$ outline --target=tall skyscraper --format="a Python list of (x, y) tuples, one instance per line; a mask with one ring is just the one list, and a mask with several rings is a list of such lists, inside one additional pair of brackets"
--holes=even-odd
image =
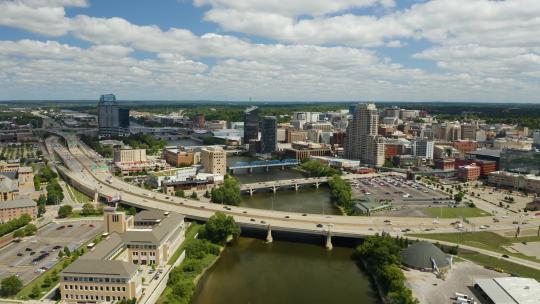
[(382, 166), (384, 163), (384, 142), (383, 138), (378, 136), (378, 112), (376, 106), (373, 104), (362, 103), (357, 106), (353, 115), (353, 119), (349, 123), (347, 129), (345, 141), (345, 157), (351, 159), (357, 159), (365, 164), (377, 166)]
[(253, 139), (257, 140), (259, 131), (259, 107), (254, 106), (247, 108), (244, 112), (244, 143), (249, 143)]
[(119, 105), (114, 94), (101, 95), (98, 105), (98, 119), (99, 135), (100, 137), (123, 136), (129, 134), (129, 109), (119, 108)]
[(262, 122), (262, 131), (261, 140), (262, 144), (261, 148), (261, 152), (265, 154), (274, 152), (277, 148), (277, 118), (274, 116), (264, 116)]

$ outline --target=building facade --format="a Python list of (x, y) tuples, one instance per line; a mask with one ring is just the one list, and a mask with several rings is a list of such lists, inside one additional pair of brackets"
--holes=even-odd
[(145, 149), (129, 149), (124, 148), (120, 149), (115, 149), (113, 152), (113, 159), (115, 163), (138, 163), (147, 162), (146, 151)]
[(250, 142), (250, 140), (257, 140), (259, 137), (259, 113), (260, 111), (258, 107), (254, 106), (247, 108), (244, 112), (244, 143), (246, 144)]
[(224, 175), (227, 173), (226, 168), (226, 152), (222, 148), (216, 147), (205, 148), (201, 149), (201, 163), (206, 172), (214, 174)]
[(129, 134), (129, 109), (120, 109), (118, 103), (114, 94), (101, 95), (98, 105), (98, 120), (99, 134), (101, 137), (122, 136)]
[(28, 198), (22, 198), (18, 199), (5, 201), (0, 203), (0, 222), (3, 223), (7, 222), (11, 220), (16, 219), (20, 217), (25, 214), (30, 215), (32, 219), (37, 219), (37, 206), (36, 202)]
[(195, 163), (194, 153), (193, 150), (189, 149), (183, 149), (178, 148), (174, 149), (164, 149), (163, 153), (163, 157), (166, 162), (173, 166), (191, 165)]
[(434, 141), (424, 138), (420, 138), (415, 140), (412, 142), (412, 151), (414, 156), (422, 157), (423, 159), (428, 160), (432, 160), (434, 156)]
[(261, 152), (264, 154), (275, 152), (277, 148), (277, 118), (274, 116), (264, 116), (262, 120), (261, 144)]
[(378, 136), (378, 112), (376, 106), (373, 104), (364, 104), (366, 103), (357, 105), (352, 121), (350, 121), (347, 128), (345, 144), (345, 157), (351, 159), (357, 159), (366, 164), (377, 166), (382, 166), (384, 163), (384, 140)]

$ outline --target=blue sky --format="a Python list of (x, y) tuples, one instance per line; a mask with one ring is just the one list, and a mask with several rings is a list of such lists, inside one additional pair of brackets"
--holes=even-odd
[(537, 102), (540, 91), (540, 2), (533, 0), (494, 1), (484, 0), (436, 0), (414, 1), (370, 0), (289, 0), (285, 2), (249, 0), (136, 0), (18, 0), (0, 1), (0, 100), (33, 99), (93, 99), (105, 92), (115, 92), (120, 99), (155, 100), (183, 100), (198, 99), (229, 100), (296, 101), (466, 101)]

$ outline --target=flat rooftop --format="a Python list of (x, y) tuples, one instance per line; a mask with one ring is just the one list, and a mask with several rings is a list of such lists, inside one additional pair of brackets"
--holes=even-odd
[(481, 279), (474, 281), (489, 297), (495, 304), (535, 304), (540, 303), (540, 283), (531, 278), (509, 277), (501, 277), (503, 278), (485, 279)]

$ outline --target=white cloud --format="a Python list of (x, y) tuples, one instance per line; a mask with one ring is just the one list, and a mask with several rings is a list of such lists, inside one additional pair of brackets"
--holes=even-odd
[[(394, 1), (360, 0), (342, 0), (330, 1), (294, 0), (286, 1), (196, 0), (194, 4), (208, 8), (205, 18), (219, 24), (224, 31), (239, 32), (274, 39), (277, 43), (254, 43), (231, 34), (207, 33), (199, 36), (187, 29), (173, 28), (165, 30), (153, 25), (137, 25), (123, 18), (101, 18), (84, 15), (66, 17), (65, 6), (84, 7), (90, 3), (80, 0), (22, 0), (0, 2), (0, 25), (14, 27), (49, 36), (70, 36), (90, 43), (89, 47), (83, 48), (52, 41), (21, 40), (0, 42), (0, 99), (37, 94), (33, 97), (95, 98), (101, 91), (116, 91), (121, 98), (242, 99), (249, 97), (264, 100), (356, 100), (360, 99), (389, 100), (506, 100), (531, 100), (540, 94), (538, 83), (540, 66), (540, 2), (531, 0), (495, 1), (480, 0), (426, 1), (398, 11), (394, 6)], [(414, 59), (434, 62), (440, 70), (429, 72), (381, 57), (375, 47), (407, 48), (420, 39), (431, 42), (431, 46), (413, 55)], [(378, 15), (354, 15), (352, 8), (376, 7)], [(150, 53), (149, 59), (137, 59), (137, 50)], [(208, 58), (215, 63), (206, 64)]]

